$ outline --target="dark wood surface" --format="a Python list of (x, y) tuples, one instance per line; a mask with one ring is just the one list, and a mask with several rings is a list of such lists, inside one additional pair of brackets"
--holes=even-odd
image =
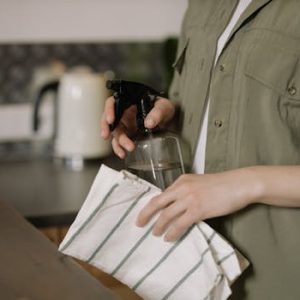
[(12, 208), (3, 202), (0, 202), (0, 299), (7, 300), (80, 300), (86, 299), (91, 300), (112, 300), (117, 299), (111, 292), (84, 270), (70, 258), (58, 252), (56, 246), (47, 239)]
[(82, 204), (99, 169), (102, 163), (115, 169), (120, 170), (123, 166), (122, 162), (113, 155), (104, 159), (87, 163), (86, 167), (80, 171), (72, 171), (62, 164), (54, 163), (52, 159), (36, 160), (0, 162), (0, 199), (10, 203), (14, 207), (33, 224), (38, 227), (70, 225), (73, 221)]

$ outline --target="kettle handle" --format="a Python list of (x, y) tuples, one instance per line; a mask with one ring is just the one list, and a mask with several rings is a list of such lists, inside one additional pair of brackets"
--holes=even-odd
[(34, 102), (33, 117), (33, 131), (35, 132), (38, 130), (39, 126), (39, 116), (38, 116), (40, 105), (42, 101), (44, 94), (50, 91), (57, 93), (59, 84), (59, 81), (55, 80), (57, 81), (52, 81), (42, 86), (37, 95)]

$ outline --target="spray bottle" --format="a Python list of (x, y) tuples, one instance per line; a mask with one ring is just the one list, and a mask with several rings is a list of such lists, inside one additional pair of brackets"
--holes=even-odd
[(153, 107), (156, 98), (163, 95), (152, 88), (140, 83), (120, 80), (107, 81), (106, 87), (114, 92), (115, 104), (115, 121), (110, 127), (111, 132), (115, 129), (122, 117), (124, 111), (132, 105), (136, 105), (137, 109), (136, 119), (137, 133), (134, 139), (136, 147), (134, 151), (128, 153), (125, 162), (126, 166), (129, 171), (161, 188), (163, 190), (175, 181), (176, 178), (185, 172), (179, 137), (173, 133), (167, 131), (163, 131), (159, 128), (149, 129), (144, 126), (144, 121), (147, 115)]

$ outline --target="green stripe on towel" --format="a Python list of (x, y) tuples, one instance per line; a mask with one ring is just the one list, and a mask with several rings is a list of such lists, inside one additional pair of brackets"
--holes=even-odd
[(187, 236), (194, 226), (191, 226), (182, 237), (173, 245), (159, 261), (143, 276), (132, 288), (135, 291), (146, 279), (148, 277), (162, 264), (177, 247)]
[(153, 224), (146, 232), (137, 242), (129, 251), (127, 254), (115, 268), (110, 274), (110, 275), (114, 276), (115, 274), (124, 264), (135, 251), (142, 243), (145, 240), (152, 230), (155, 224)]
[(122, 216), (116, 224), (111, 230), (100, 244), (94, 251), (91, 255), (87, 260), (87, 262), (90, 262), (96, 255), (106, 243), (114, 232), (116, 231), (124, 220), (129, 214), (136, 205), (141, 198), (150, 191), (151, 188), (150, 187), (138, 197), (137, 198), (130, 206)]
[(210, 245), (214, 237), (216, 236), (216, 233), (215, 230), (207, 240), (207, 244)]
[(219, 265), (226, 261), (226, 260), (234, 254), (235, 254), (235, 251), (232, 251), (232, 252), (228, 254), (219, 260), (217, 263)]
[(107, 200), (116, 188), (117, 186), (118, 188), (118, 184), (114, 184), (104, 197), (102, 201), (98, 205), (95, 209), (88, 217), (75, 233), (70, 238), (66, 243), (60, 250), (60, 251), (64, 251), (74, 240), (85, 227), (94, 217), (107, 201)]
[(210, 248), (209, 247), (204, 250), (205, 251), (201, 254), (201, 258), (197, 264), (193, 267), (177, 282), (171, 289), (161, 300), (165, 300), (169, 298), (192, 274), (202, 265), (205, 254), (208, 253)]
[(199, 224), (197, 224), (196, 228), (197, 226), (197, 228), (205, 238), (208, 245), (211, 243), (216, 234), (216, 231), (212, 231), (214, 232), (207, 238), (206, 239), (206, 234), (202, 231)]

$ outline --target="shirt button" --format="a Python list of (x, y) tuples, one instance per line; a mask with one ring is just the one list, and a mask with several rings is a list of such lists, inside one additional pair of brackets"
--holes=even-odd
[(224, 64), (221, 64), (219, 67), (219, 69), (222, 73), (225, 69), (225, 68)]
[(215, 120), (214, 123), (215, 127), (218, 128), (222, 127), (223, 123), (221, 120)]
[(295, 86), (290, 86), (289, 88), (288, 86), (288, 91), (289, 95), (294, 96), (297, 92), (297, 90)]

